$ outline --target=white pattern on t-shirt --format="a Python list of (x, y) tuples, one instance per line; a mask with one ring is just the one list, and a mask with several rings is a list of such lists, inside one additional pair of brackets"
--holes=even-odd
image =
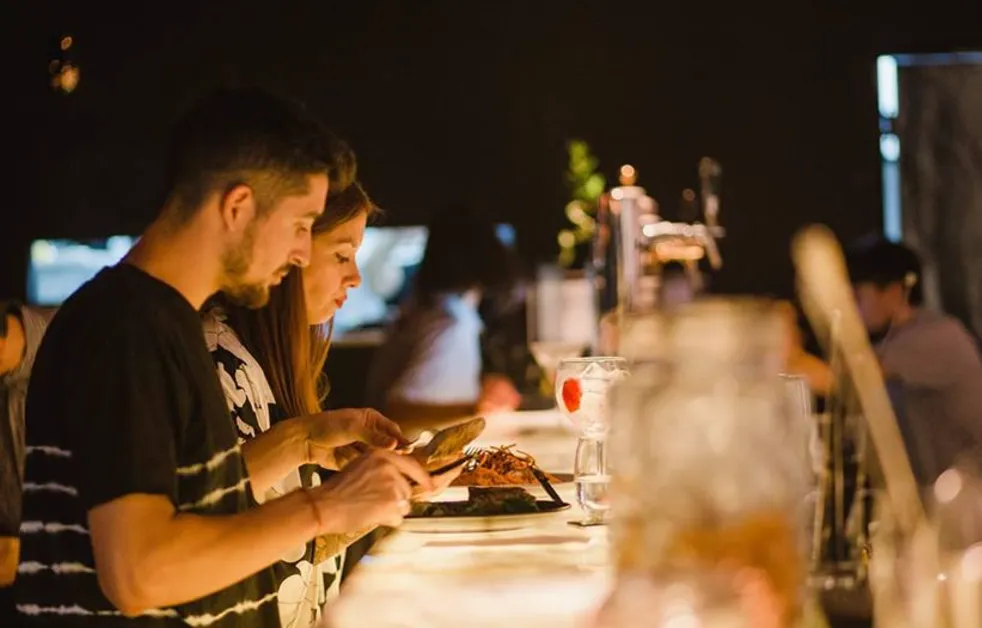
[[(204, 316), (205, 337), (209, 350), (215, 360), (223, 390), (241, 442), (269, 429), (277, 412), (277, 405), (271, 387), (259, 363), (243, 345), (233, 330), (228, 326), (222, 313), (213, 309)], [(313, 625), (319, 618), (321, 606), (339, 594), (340, 576), (344, 555), (340, 554), (329, 558), (316, 567), (311, 564), (313, 543), (299, 546), (281, 557), (282, 562), (292, 565), (293, 572), (279, 584), (279, 609), (283, 628), (302, 628)], [(295, 469), (264, 494), (255, 496), (259, 504), (302, 488), (300, 470)], [(311, 478), (310, 485), (315, 487), (321, 481), (315, 473)], [(234, 363), (234, 373), (230, 373), (226, 367), (228, 363)], [(305, 599), (311, 603), (302, 604)]]

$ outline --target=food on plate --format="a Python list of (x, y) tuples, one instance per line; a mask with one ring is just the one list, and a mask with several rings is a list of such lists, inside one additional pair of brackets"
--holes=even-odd
[[(535, 466), (535, 460), (531, 455), (514, 449), (514, 445), (500, 447), (494, 447), (482, 450), (476, 455), (474, 467), (468, 466), (452, 484), (458, 486), (484, 487), (518, 485), (534, 485), (538, 483), (536, 478), (532, 471)], [(550, 482), (558, 482), (557, 478), (547, 473), (543, 472)]]
[(433, 469), (460, 457), (463, 453), (464, 448), (481, 435), (485, 428), (486, 422), (484, 418), (479, 417), (445, 428), (439, 432), (424, 446), (413, 451), (412, 455), (427, 469)]
[(470, 487), (468, 501), (448, 502), (420, 502), (413, 504), (410, 517), (490, 516), (501, 515), (539, 513), (540, 509), (534, 496), (519, 487), (496, 487), (490, 488)]
[(563, 382), (561, 390), (561, 396), (565, 407), (568, 412), (573, 413), (580, 409), (582, 394), (582, 387), (580, 381), (575, 378), (568, 378)]

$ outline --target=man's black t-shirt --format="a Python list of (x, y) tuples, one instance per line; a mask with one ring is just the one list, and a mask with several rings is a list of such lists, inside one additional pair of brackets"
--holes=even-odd
[(165, 495), (182, 514), (221, 515), (241, 512), (255, 506), (233, 424), (204, 339), (199, 313), (172, 287), (125, 263), (104, 270), (75, 293), (60, 309), (49, 328), (35, 362), (27, 403), (27, 457), (21, 537), (21, 559), (14, 594), (21, 625), (85, 627), (187, 625), (213, 628), (279, 625), (273, 574), (269, 568), (217, 593), (173, 608), (156, 609), (136, 618), (124, 618), (103, 594), (97, 581), (87, 521), (88, 510), (130, 493)]

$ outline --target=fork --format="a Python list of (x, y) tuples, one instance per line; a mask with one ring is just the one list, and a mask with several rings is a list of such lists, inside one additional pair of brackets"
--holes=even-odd
[(469, 459), (465, 464), (464, 471), (467, 472), (473, 471), (478, 465), (477, 457), (483, 452), (482, 448), (474, 446), (469, 446), (464, 449), (464, 457)]
[(464, 466), (464, 472), (473, 470), (477, 465), (476, 457), (480, 450), (475, 448), (469, 448), (464, 450), (463, 455), (455, 461), (429, 472), (431, 476), (441, 475), (450, 471), (460, 466)]

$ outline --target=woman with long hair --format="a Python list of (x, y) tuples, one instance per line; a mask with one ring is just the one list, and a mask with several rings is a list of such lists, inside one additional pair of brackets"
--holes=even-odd
[[(302, 488), (319, 485), (318, 468), (338, 469), (369, 446), (390, 448), (407, 444), (398, 427), (373, 409), (346, 409), (323, 412), (323, 403), (329, 389), (322, 374), (329, 347), (334, 313), (343, 305), (348, 290), (359, 285), (361, 278), (355, 260), (368, 220), (378, 211), (359, 184), (354, 182), (343, 191), (329, 198), (325, 210), (313, 223), (310, 265), (292, 269), (269, 295), (268, 305), (258, 309), (241, 308), (219, 301), (206, 311), (204, 323), (207, 340), (217, 367), (232, 416), (241, 440), (248, 440), (265, 431), (289, 424), (293, 417), (329, 417), (309, 425), (329, 425), (337, 432), (327, 439), (320, 435), (305, 439), (307, 465), (288, 473), (264, 498), (269, 499)], [(278, 566), (280, 616), (284, 628), (302, 628), (316, 624), (325, 601), (338, 593), (345, 547), (370, 531), (351, 516), (351, 534), (320, 538), (286, 556)], [(326, 440), (337, 446), (322, 446)]]

